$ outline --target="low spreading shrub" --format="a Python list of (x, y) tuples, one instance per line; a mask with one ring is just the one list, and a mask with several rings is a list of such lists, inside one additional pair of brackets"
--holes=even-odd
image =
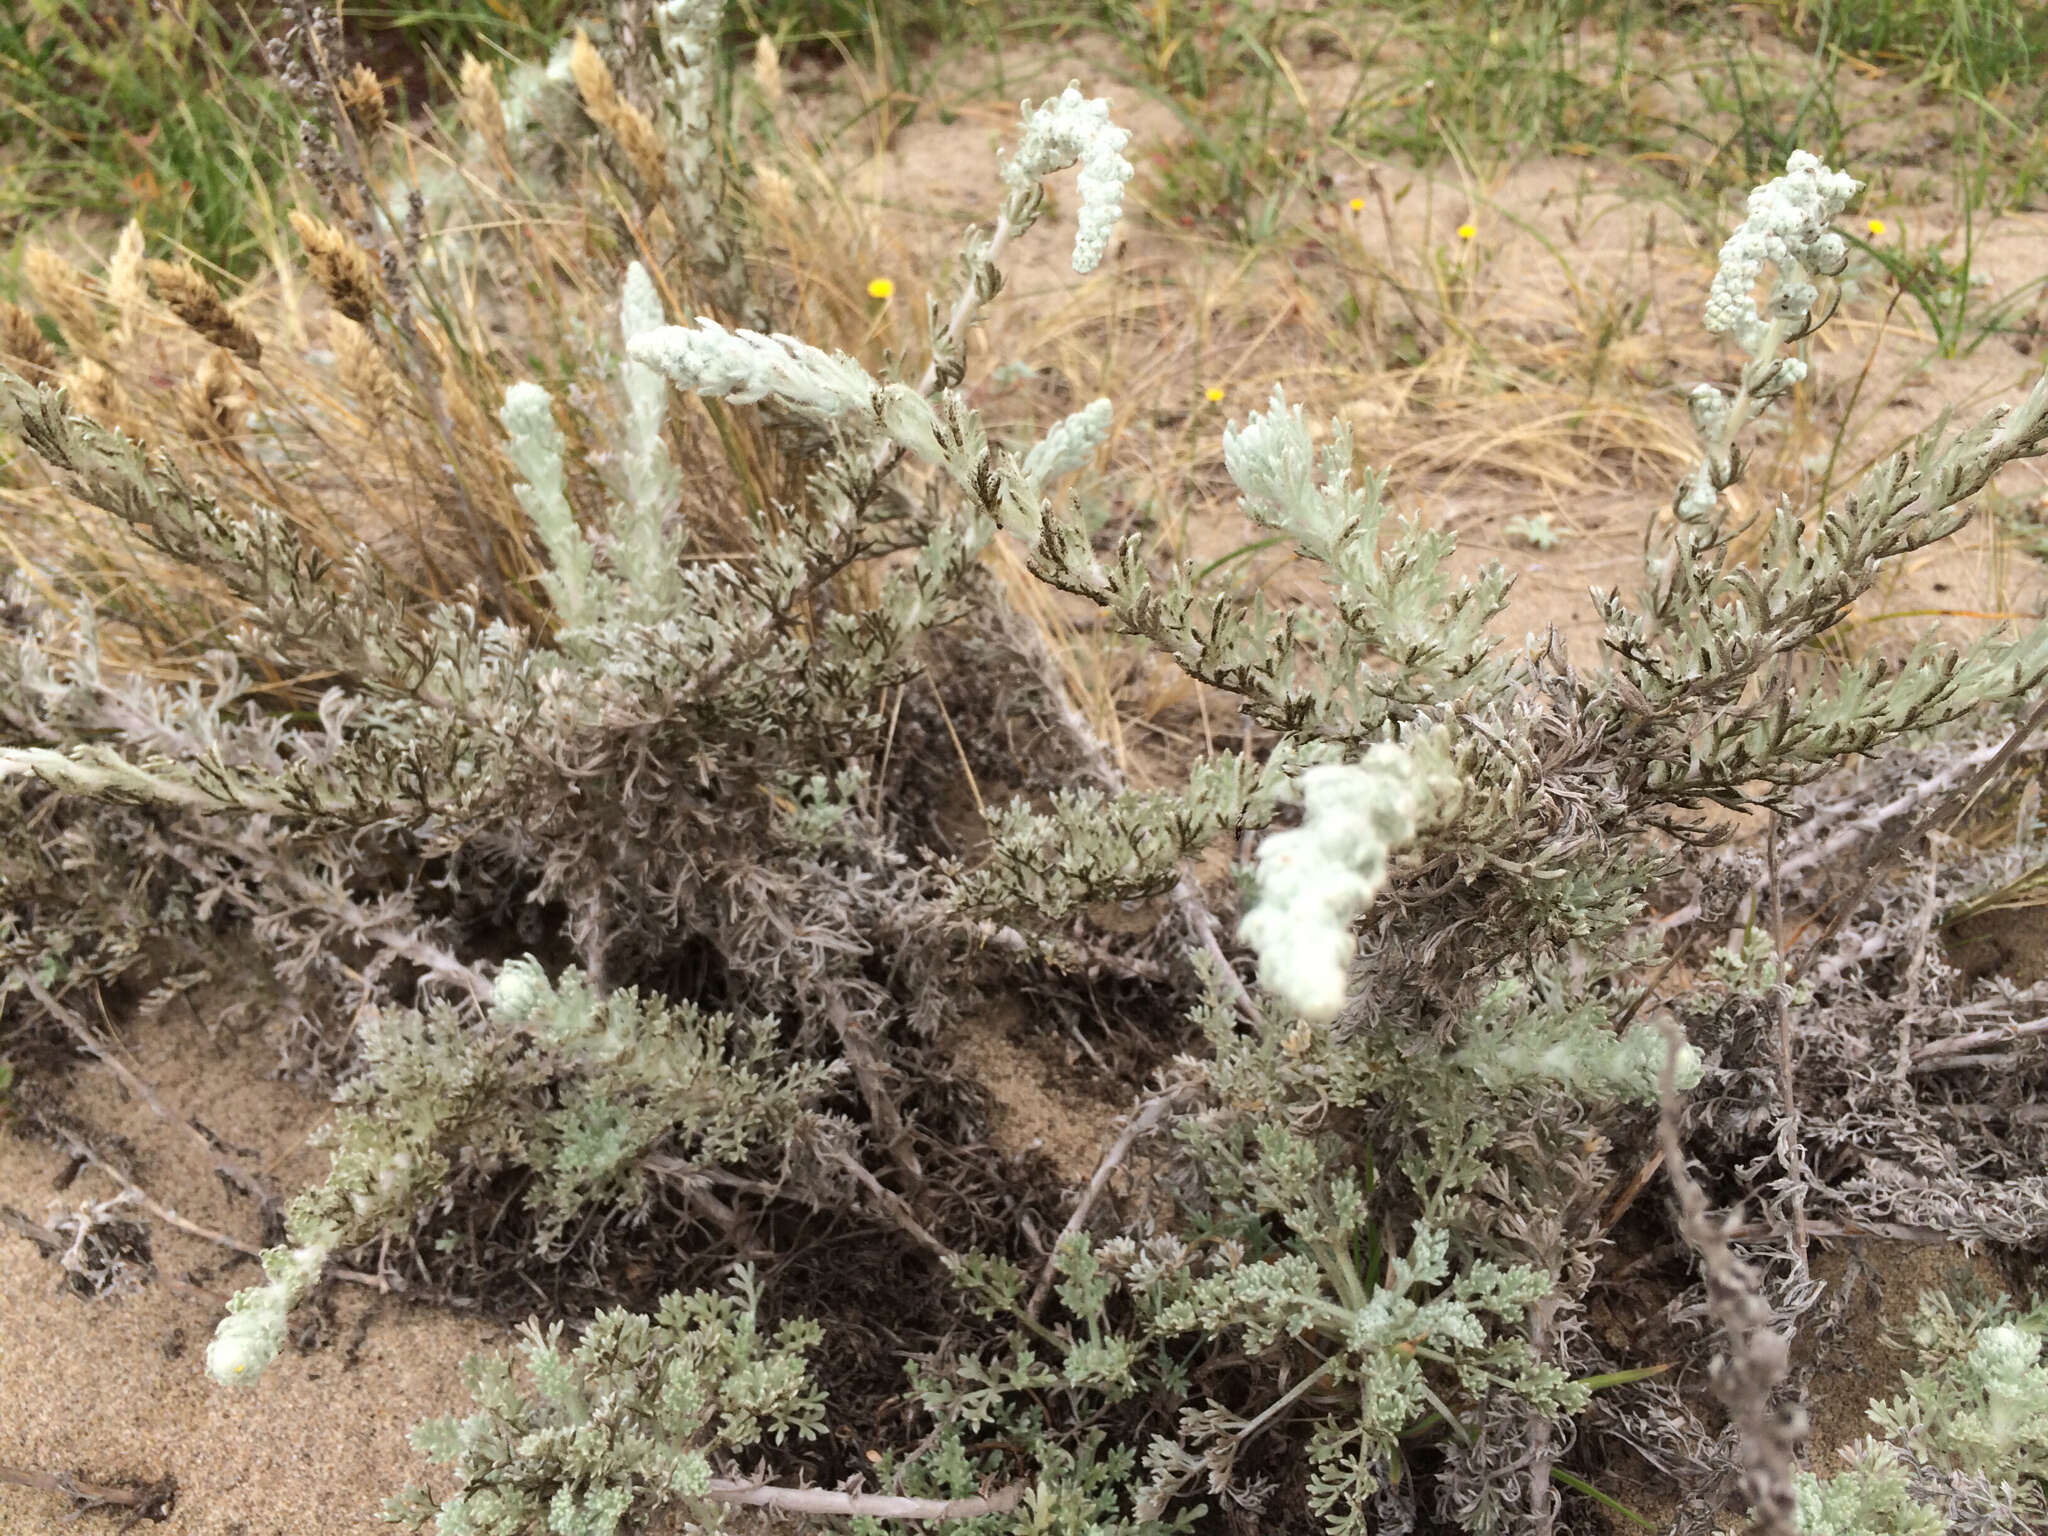
[[(297, 32), (309, 175), (328, 202), (293, 221), (333, 314), (325, 396), (281, 373), (253, 423), (234, 368), (275, 351), (195, 273), (152, 274), (221, 386), (200, 400), (224, 489), (184, 468), (114, 385), (121, 330), (162, 321), (135, 279), (74, 283), (53, 344), (0, 379), (6, 426), (49, 472), (35, 494), (128, 533), (219, 621), (177, 680), (103, 659), (108, 626), (142, 633), (132, 593), (69, 571), (12, 588), (0, 691), (10, 1008), (57, 1022), (76, 988), (259, 952), (294, 1021), (279, 1043), (292, 1071), (342, 1084), (326, 1181), (303, 1194), (206, 1354), (217, 1379), (253, 1382), (279, 1351), (289, 1313), (339, 1261), (450, 1277), (535, 1263), (599, 1277), (613, 1248), (660, 1243), (681, 1286), (655, 1305), (527, 1331), (522, 1362), (472, 1361), (473, 1415), (418, 1431), (460, 1487), (399, 1498), (391, 1513), (442, 1532), (611, 1533), (673, 1506), (703, 1525), (738, 1506), (1022, 1533), (1274, 1528), (1546, 1530), (1599, 1462), (1588, 1427), (1646, 1448), (1704, 1508), (1738, 1466), (1764, 1529), (1830, 1532), (2024, 1511), (2042, 1436), (2037, 1320), (1937, 1327), (1940, 1361), (1876, 1416), (1892, 1441), (1828, 1484), (1794, 1476), (1785, 1330), (1813, 1304), (1808, 1234), (1919, 1222), (2021, 1244), (2048, 1230), (2038, 1119), (2010, 1113), (2038, 1059), (1968, 1060), (2031, 1000), (2008, 987), (1935, 1011), (1888, 984), (1904, 933), (1885, 878), (1839, 876), (1858, 827), (1896, 829), (2007, 760), (1983, 734), (2048, 680), (2048, 634), (1927, 637), (1903, 658), (1820, 645), (1886, 573), (1956, 531), (2000, 468), (2048, 449), (2048, 388), (1876, 464), (1838, 504), (1735, 517), (1745, 432), (1802, 382), (1855, 182), (1797, 154), (1724, 246), (1705, 321), (1742, 351), (1735, 382), (1692, 393), (1701, 457), (1654, 523), (1641, 591), (1600, 593), (1601, 654), (1498, 639), (1508, 575), (1460, 564), (1444, 530), (1395, 516), (1341, 423), (1321, 435), (1280, 390), (1222, 442), (1246, 517), (1291, 545), (1311, 590), (1297, 600), (1230, 592), (1096, 539), (1072, 494), (1116, 417), (1097, 400), (1024, 442), (1004, 442), (973, 404), (966, 342), (1059, 173), (1079, 167), (1075, 270), (1102, 262), (1131, 170), (1106, 104), (1073, 87), (1023, 113), (991, 227), (969, 233), (918, 375), (753, 325), (778, 302), (715, 147), (717, 4), (664, 0), (643, 36), (578, 37), (547, 74), (466, 73), (461, 175), (394, 196), (330, 30)], [(984, 998), (1110, 979), (1152, 1000), (1155, 1074), (1053, 1232), (992, 1163), (943, 1050)], [(1122, 776), (991, 559), (1004, 545), (1024, 571), (1240, 709), (1246, 740), (1145, 789)], [(1700, 1405), (1609, 1360), (1587, 1326), (1588, 1296), (1658, 1136), (1725, 1355), (1711, 1376), (1741, 1432), (1732, 1446), (1700, 1428)], [(902, 1436), (849, 1475), (834, 1459), (830, 1288), (793, 1306), (754, 1263), (828, 1222), (946, 1290), (858, 1322), (902, 1367)], [(615, 254), (602, 313), (519, 285), (521, 226), (471, 217), (480, 200), (587, 196), (610, 198), (585, 247)], [(365, 527), (352, 546), (298, 505), (362, 472), (330, 456), (370, 430), (430, 516)], [(951, 762), (1006, 790), (973, 849), (941, 854), (939, 780)], [(1766, 875), (1720, 853), (1732, 812), (1788, 826)], [(1195, 860), (1224, 839), (1258, 838), (1239, 897), (1197, 879)], [(1844, 913), (1791, 955), (1767, 906)], [(1090, 911), (1160, 897), (1156, 934), (1112, 934)], [(1929, 1138), (1910, 1180), (1842, 1149)], [(1761, 1227), (1715, 1223), (1708, 1191), (1766, 1196)], [(1842, 787), (1857, 758), (1907, 776), (1891, 801)], [(1151, 1192), (1109, 1221), (1112, 1175), (1144, 1157)], [(1852, 1049), (1841, 1023), (1890, 1006), (1901, 1023)], [(450, 593), (409, 569), (407, 549), (439, 549)], [(535, 313), (495, 339), (479, 317), (522, 301)], [(1976, 1479), (1923, 1516), (1939, 1469)], [(2005, 1080), (1971, 1115), (1955, 1082)]]

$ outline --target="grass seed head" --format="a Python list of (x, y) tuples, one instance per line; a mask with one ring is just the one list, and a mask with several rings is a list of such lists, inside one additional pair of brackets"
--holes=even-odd
[(383, 86), (373, 70), (358, 62), (338, 83), (337, 90), (341, 106), (361, 139), (367, 142), (379, 136), (387, 124), (388, 118)]
[(99, 362), (87, 358), (78, 360), (75, 367), (65, 374), (62, 381), (75, 408), (86, 416), (103, 424), (125, 430), (131, 437), (136, 434), (127, 425), (127, 398), (115, 374)]
[(641, 182), (645, 195), (651, 202), (667, 191), (666, 155), (662, 139), (651, 120), (619, 93), (609, 66), (580, 28), (571, 47), (570, 71), (591, 121), (616, 144)]
[(460, 69), (458, 111), (461, 120), (485, 145), (491, 158), (502, 163), (509, 160), (509, 147), (506, 130), (504, 104), (491, 68), (473, 55), (465, 56)]
[(179, 400), (181, 423), (190, 437), (196, 442), (231, 450), (243, 424), (243, 414), (250, 404), (234, 353), (218, 346), (207, 354), (190, 382), (181, 390)]
[(365, 326), (337, 312), (329, 318), (330, 345), (335, 356), (338, 375), (343, 387), (367, 420), (373, 424), (383, 419), (397, 398), (398, 380), (382, 356), (372, 335)]
[(150, 283), (163, 303), (189, 328), (218, 347), (225, 349), (252, 366), (261, 362), (262, 346), (255, 333), (231, 313), (209, 281), (194, 268), (186, 263), (152, 260), (143, 264)]
[(59, 355), (42, 332), (35, 317), (26, 309), (10, 302), (0, 301), (0, 353), (8, 361), (17, 365), (32, 382), (47, 382), (55, 376)]
[(23, 275), (44, 314), (55, 322), (66, 340), (75, 348), (94, 345), (100, 338), (100, 321), (81, 273), (47, 246), (30, 242), (23, 253)]
[(300, 210), (293, 210), (288, 217), (306, 250), (310, 272), (338, 313), (359, 324), (369, 323), (376, 311), (381, 285), (371, 256), (344, 232)]
[(136, 321), (147, 303), (148, 291), (145, 280), (144, 239), (139, 222), (132, 219), (124, 228), (108, 261), (106, 283), (107, 295), (115, 310), (114, 338), (119, 343), (124, 344), (133, 338)]
[(784, 90), (779, 51), (772, 37), (763, 32), (756, 40), (752, 74), (764, 101), (771, 110), (779, 108), (783, 100)]

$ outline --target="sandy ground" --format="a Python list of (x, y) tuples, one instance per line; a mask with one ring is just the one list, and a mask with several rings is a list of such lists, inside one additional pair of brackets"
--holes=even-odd
[[(204, 1375), (202, 1355), (226, 1295), (256, 1279), (254, 1263), (150, 1219), (154, 1271), (133, 1292), (90, 1299), (72, 1293), (59, 1266), (14, 1232), (0, 1231), (0, 1465), (107, 1485), (175, 1478), (178, 1492), (167, 1529), (199, 1536), (298, 1536), (391, 1530), (375, 1518), (382, 1498), (424, 1477), (427, 1465), (405, 1442), (413, 1422), (468, 1406), (455, 1369), (464, 1353), (504, 1344), (503, 1331), (448, 1312), (430, 1312), (352, 1284), (330, 1287), (331, 1307), (306, 1307), (293, 1317), (306, 1348), (288, 1350), (253, 1388), (218, 1388)], [(265, 1079), (271, 1056), (259, 1039), (210, 1038), (185, 1015), (131, 1028), (122, 1056), (174, 1113), (197, 1120), (237, 1150), (237, 1162), (288, 1195), (318, 1176), (325, 1159), (302, 1144), (328, 1107), (286, 1084)], [(150, 1197), (192, 1223), (253, 1244), (262, 1234), (249, 1199), (228, 1196), (198, 1141), (128, 1096), (105, 1065), (80, 1066), (62, 1092), (77, 1135), (123, 1169)], [(66, 1182), (71, 1156), (34, 1138), (0, 1134), (0, 1202), (41, 1225), (120, 1192), (108, 1175), (88, 1167)], [(94, 1529), (121, 1512), (70, 1523), (67, 1500), (47, 1491), (0, 1484), (0, 1531), (20, 1536)], [(117, 1149), (106, 1134), (116, 1127), (128, 1146)]]

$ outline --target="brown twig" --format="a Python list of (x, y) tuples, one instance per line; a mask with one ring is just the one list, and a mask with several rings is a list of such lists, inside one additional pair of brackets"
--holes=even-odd
[(2001, 1044), (2048, 1032), (2048, 1018), (2018, 1023), (2012, 1023), (1977, 1030), (1928, 1042), (1912, 1053), (1911, 1070), (1919, 1070), (1935, 1059), (1966, 1052), (1985, 1046)]
[(2007, 739), (2003, 746), (1955, 790), (1946, 795), (1906, 829), (1878, 839), (1865, 858), (1856, 883), (1838, 903), (1826, 926), (1788, 969), (1786, 984), (1793, 984), (1824, 951), (1849, 917), (1857, 910), (1881, 867), (1897, 849), (1918, 840), (1953, 808), (1967, 805), (2003, 768), (2048, 716), (2048, 693)]
[(54, 998), (33, 976), (24, 973), (22, 980), (39, 1005), (70, 1032), (85, 1050), (106, 1065), (130, 1091), (143, 1100), (161, 1120), (187, 1133), (215, 1163), (215, 1167), (261, 1204), (273, 1204), (275, 1198), (263, 1183), (229, 1156), (190, 1119), (168, 1108), (152, 1084), (128, 1067), (81, 1017)]
[(1681, 1137), (1676, 1071), (1684, 1037), (1673, 1020), (1665, 1021), (1667, 1052), (1660, 1085), (1659, 1137), (1666, 1171), (1680, 1205), (1680, 1231), (1702, 1260), (1709, 1311), (1725, 1332), (1728, 1348), (1710, 1364), (1710, 1383), (1739, 1430), (1744, 1490), (1753, 1514), (1753, 1529), (1765, 1536), (1798, 1536), (1794, 1474), (1797, 1444), (1806, 1435), (1806, 1413), (1799, 1405), (1779, 1411), (1770, 1399), (1789, 1372), (1790, 1338), (1771, 1327), (1772, 1316), (1755, 1273), (1734, 1251), (1728, 1239), (1736, 1224), (1715, 1221), (1703, 1191), (1687, 1169)]
[(842, 1149), (836, 1149), (833, 1155), (871, 1195), (889, 1217), (902, 1231), (943, 1260), (953, 1256), (952, 1251), (921, 1223), (906, 1200), (883, 1185), (853, 1154)]
[(1026, 1307), (1027, 1315), (1036, 1321), (1053, 1286), (1058, 1253), (1064, 1242), (1081, 1231), (1089, 1213), (1106, 1188), (1112, 1173), (1123, 1161), (1139, 1138), (1156, 1128), (1167, 1111), (1187, 1090), (1183, 1084), (1142, 1103), (1105, 1153), (1068, 1220), (1054, 1241)]
[(119, 1486), (90, 1482), (72, 1473), (44, 1473), (0, 1464), (0, 1482), (56, 1493), (74, 1500), (81, 1510), (101, 1505), (125, 1506), (133, 1509), (128, 1524), (144, 1519), (160, 1522), (170, 1517), (177, 1492), (176, 1479), (168, 1476), (152, 1483), (133, 1486)]
[[(264, 1249), (192, 1221), (151, 1197), (129, 1174), (108, 1159), (76, 1132), (58, 1124), (47, 1128), (79, 1161), (101, 1171), (121, 1188), (122, 1193), (159, 1220), (195, 1238), (245, 1256), (260, 1259)], [(321, 1277), (368, 1286), (388, 1293), (391, 1284), (383, 1277), (332, 1265), (323, 1268)]]
[(1015, 1483), (991, 1493), (951, 1500), (762, 1485), (731, 1479), (714, 1479), (707, 1496), (718, 1503), (776, 1509), (787, 1513), (911, 1520), (957, 1520), (1012, 1512), (1020, 1502), (1025, 1488)]
[(836, 989), (826, 997), (826, 1013), (872, 1119), (875, 1137), (908, 1182), (913, 1195), (922, 1190), (925, 1181), (923, 1170), (912, 1146), (910, 1136), (883, 1075), (884, 1068), (881, 1056), (845, 1003), (843, 996)]
[(1662, 1165), (1665, 1154), (1660, 1148), (1648, 1158), (1610, 1206), (1601, 1224), (1602, 1232), (1612, 1228), (1632, 1205)]

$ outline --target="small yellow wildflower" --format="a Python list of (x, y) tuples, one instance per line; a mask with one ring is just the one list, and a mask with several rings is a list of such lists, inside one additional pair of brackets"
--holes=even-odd
[(1211, 403), (1220, 403), (1225, 397), (1225, 389), (1220, 386), (1211, 386), (1204, 390), (1204, 399)]
[(1886, 226), (1883, 220), (1872, 217), (1867, 224), (1867, 230), (1872, 237), (1881, 237), (1886, 232)]
[(885, 301), (892, 297), (894, 292), (893, 281), (885, 277), (875, 277), (868, 282), (866, 290), (871, 298)]
[(1476, 237), (1477, 231), (1475, 224), (1468, 222), (1457, 226), (1456, 234), (1460, 240), (1469, 242)]
[(1361, 197), (1355, 197), (1350, 200), (1348, 205), (1350, 210), (1355, 213), (1363, 211), (1366, 205), (1365, 200)]

